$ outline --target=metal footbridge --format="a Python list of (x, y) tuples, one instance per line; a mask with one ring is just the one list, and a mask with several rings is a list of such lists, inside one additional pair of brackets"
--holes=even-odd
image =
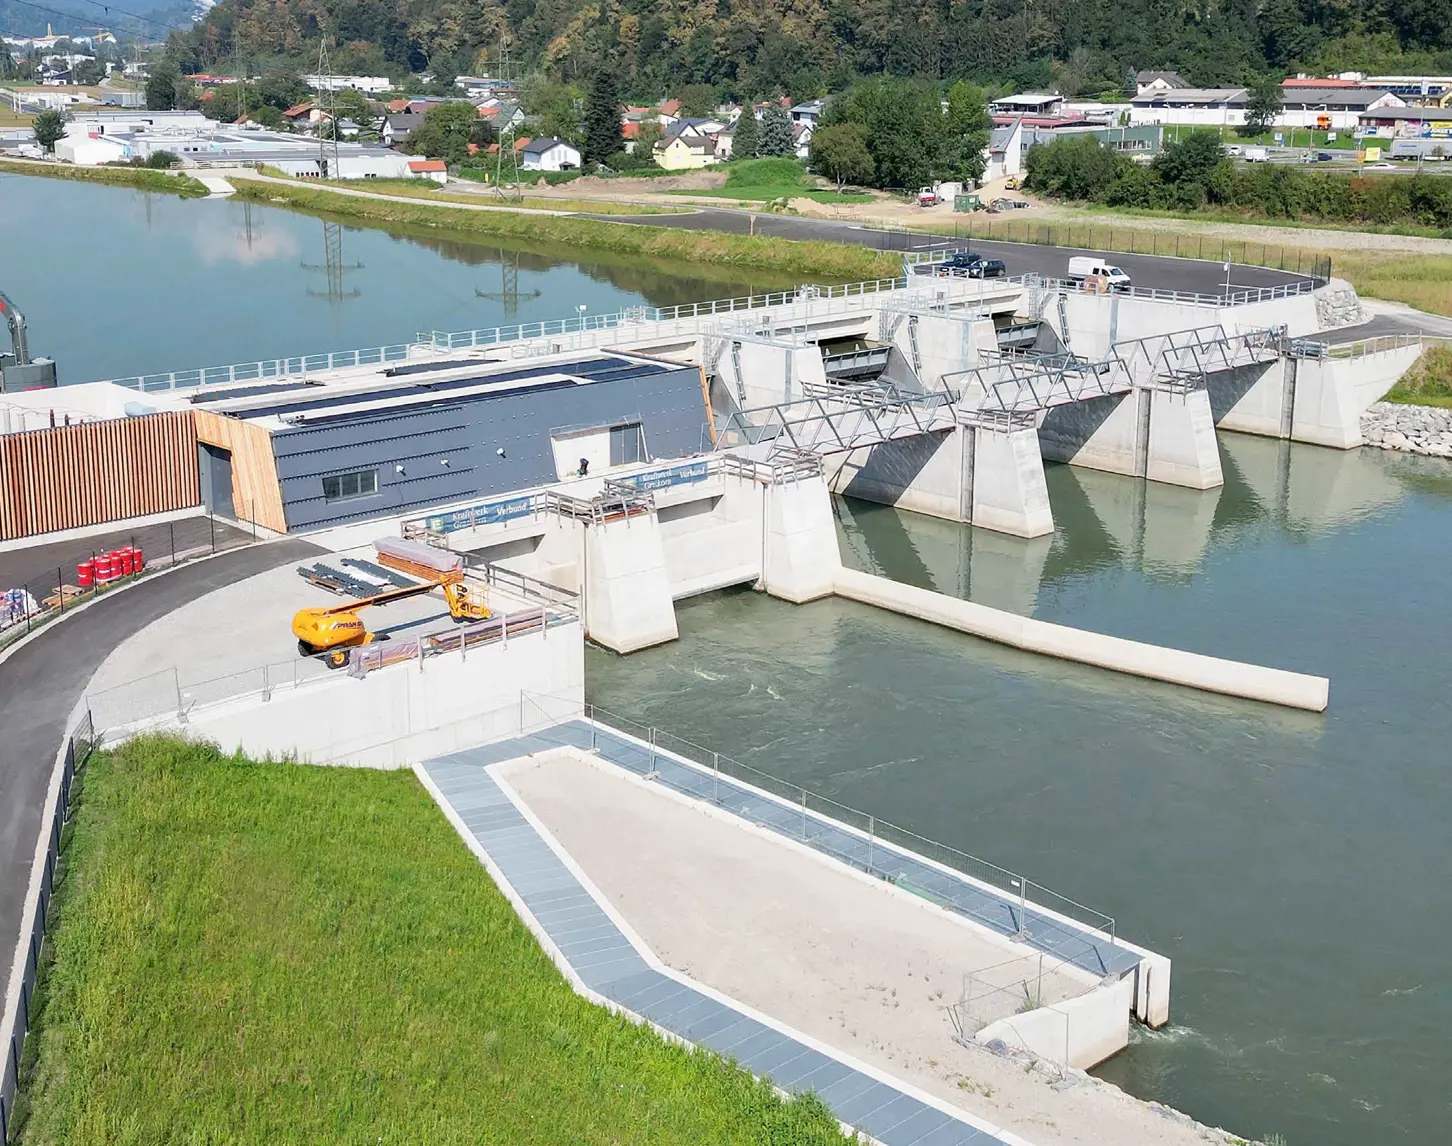
[(1004, 352), (996, 360), (949, 376), (962, 392), (962, 405), (989, 419), (1015, 414), (1034, 414), (1050, 408), (1141, 388), (1183, 393), (1206, 388), (1210, 375), (1278, 359), (1289, 345), (1284, 327), (1259, 329), (1242, 334), (1228, 334), (1219, 324), (1116, 342), (1104, 359), (1093, 360), (1068, 353), (1050, 355)]
[(1071, 354), (1003, 354), (996, 360), (943, 378), (950, 388), (925, 392), (912, 392), (887, 383), (806, 383), (799, 399), (732, 412), (718, 434), (717, 449), (757, 457), (810, 454), (826, 456), (968, 425), (1001, 430), (1032, 428), (1039, 413), (1050, 408), (1141, 388), (1183, 393), (1206, 388), (1210, 375), (1278, 359), (1289, 346), (1284, 326), (1231, 335), (1218, 324), (1113, 343), (1105, 359), (1092, 360)]

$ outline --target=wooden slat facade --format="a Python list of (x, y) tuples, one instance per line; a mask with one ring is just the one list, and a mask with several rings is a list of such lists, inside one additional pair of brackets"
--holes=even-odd
[(238, 519), (256, 523), (279, 533), (288, 531), (270, 434), (263, 428), (241, 420), (202, 410), (195, 410), (197, 441), (231, 451), (232, 460), (233, 508)]
[(11, 539), (197, 506), (200, 500), (196, 427), (192, 411), (178, 411), (0, 436), (0, 538)]

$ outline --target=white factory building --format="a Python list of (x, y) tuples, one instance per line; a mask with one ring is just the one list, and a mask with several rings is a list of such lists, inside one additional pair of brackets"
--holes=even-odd
[(323, 171), (324, 156), (331, 163), (332, 147), (322, 148), (318, 139), (216, 122), (196, 112), (137, 110), (98, 110), (77, 114), (67, 125), (66, 136), (56, 144), (55, 153), (60, 160), (86, 166), (148, 158), (161, 150), (177, 155), (185, 167), (251, 167), (264, 163), (303, 178), (409, 178), (409, 156), (380, 147), (344, 142), (337, 143), (337, 171)]

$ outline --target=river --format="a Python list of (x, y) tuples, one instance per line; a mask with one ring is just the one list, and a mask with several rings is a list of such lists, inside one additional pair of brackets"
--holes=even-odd
[[(1083, 628), (1330, 676), (1331, 708), (1320, 717), (1203, 695), (1021, 654), (835, 599), (797, 608), (745, 590), (680, 603), (680, 642), (623, 659), (592, 648), (587, 665), (590, 698), (1027, 875), (1115, 918), (1121, 933), (1174, 959), (1172, 1026), (1136, 1038), (1098, 1073), (1133, 1091), (1250, 1137), (1279, 1132), (1292, 1146), (1441, 1145), (1452, 1110), (1443, 1076), (1452, 1009), (1446, 945), (1452, 940), (1452, 781), (1448, 769), (1452, 465), (1368, 450), (1341, 452), (1222, 434), (1225, 487), (1201, 493), (1055, 465), (1047, 470), (1056, 534), (1027, 542), (862, 503), (837, 501), (843, 557), (851, 566)], [(759, 276), (410, 232), (344, 226), (331, 298), (322, 219), (227, 201), (196, 201), (44, 179), (0, 176), (6, 220), (0, 284), (29, 317), (32, 351), (56, 357), (65, 382), (409, 340), (418, 330), (466, 328), (721, 297), (792, 284)]]
[(336, 224), (331, 276), (324, 218), (224, 199), (183, 200), (174, 196), (37, 177), (0, 175), (0, 208), (8, 224), (0, 244), (0, 285), (27, 319), (31, 354), (55, 358), (61, 384), (411, 341), (419, 332), (464, 330), (590, 314), (612, 313), (634, 305), (664, 306), (790, 288), (796, 281), (776, 275), (557, 248), (480, 241), (427, 228), (388, 229)]
[(1172, 1025), (1160, 1033), (1136, 1032), (1131, 1048), (1096, 1072), (1134, 1092), (1250, 1138), (1279, 1132), (1291, 1146), (1446, 1143), (1450, 1107), (1444, 1076), (1452, 1007), (1447, 951), (1452, 937), (1452, 788), (1447, 668), (1452, 622), (1446, 603), (1452, 536), (1452, 465), (1371, 450), (1335, 451), (1229, 434), (1220, 435), (1226, 486), (1202, 493), (1059, 465), (1047, 470), (1056, 534), (1029, 542), (857, 502), (838, 501), (841, 550), (847, 564), (943, 592), (1094, 630), (1331, 677), (1331, 707), (1321, 717), (1209, 696), (1022, 654), (841, 600), (796, 607), (744, 590), (681, 603), (679, 643), (623, 658), (592, 648), (586, 667), (590, 699), (1026, 875), (1115, 918), (1121, 934), (1173, 958)]

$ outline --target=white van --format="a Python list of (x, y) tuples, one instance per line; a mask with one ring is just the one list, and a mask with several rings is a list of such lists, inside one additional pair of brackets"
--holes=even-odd
[(1068, 263), (1068, 279), (1074, 283), (1079, 283), (1087, 278), (1096, 276), (1105, 280), (1105, 285), (1114, 290), (1129, 290), (1132, 285), (1131, 276), (1117, 266), (1108, 264), (1101, 258), (1090, 256), (1071, 257)]

